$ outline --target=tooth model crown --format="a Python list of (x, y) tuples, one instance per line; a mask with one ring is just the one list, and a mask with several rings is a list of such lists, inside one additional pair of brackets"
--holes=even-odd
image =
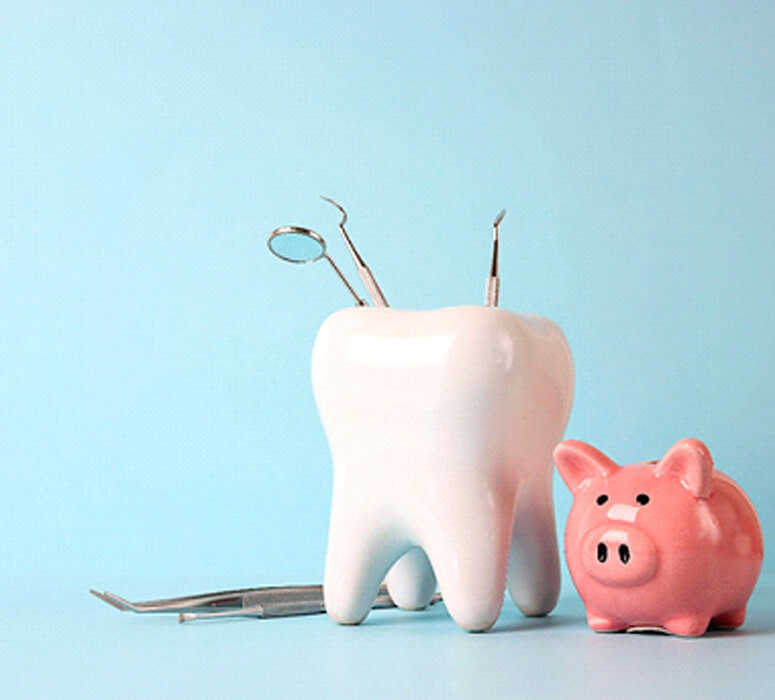
[(560, 577), (552, 498), (552, 450), (562, 437), (570, 412), (573, 390), (573, 365), (568, 345), (558, 326), (541, 317), (475, 305), (427, 311), (407, 311), (390, 308), (353, 308), (335, 312), (322, 324), (315, 342), (312, 363), (313, 389), (333, 459), (334, 483), (324, 588), (326, 609), (336, 622), (355, 625), (365, 618), (385, 576), (391, 596), (401, 608), (420, 609), (428, 603), (438, 585), (450, 615), (464, 629), (475, 631), (491, 628), (501, 609), (506, 582), (515, 604), (527, 615), (544, 615), (554, 607), (559, 593)]

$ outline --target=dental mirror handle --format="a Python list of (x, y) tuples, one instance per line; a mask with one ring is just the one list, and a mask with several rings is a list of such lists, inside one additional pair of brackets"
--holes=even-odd
[(344, 275), (329, 255), (325, 254), (323, 257), (328, 261), (338, 276), (345, 285), (355, 300), (357, 306), (367, 306), (367, 303), (359, 297)]

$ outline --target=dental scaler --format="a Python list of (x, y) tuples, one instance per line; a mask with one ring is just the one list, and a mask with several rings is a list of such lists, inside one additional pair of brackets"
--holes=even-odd
[(497, 307), (498, 305), (500, 279), (498, 271), (499, 226), (506, 213), (505, 209), (500, 211), (493, 223), (493, 247), (490, 274), (486, 284), (486, 288), (485, 305), (489, 307)]

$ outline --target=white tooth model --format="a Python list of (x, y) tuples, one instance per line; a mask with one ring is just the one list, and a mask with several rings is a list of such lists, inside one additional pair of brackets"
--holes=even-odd
[(482, 631), (494, 625), (502, 605), (506, 583), (516, 605), (526, 615), (544, 615), (553, 609), (559, 593), (560, 577), (552, 498), (552, 450), (562, 437), (570, 413), (573, 390), (573, 366), (569, 347), (560, 329), (546, 318), (477, 305), (425, 311), (367, 307), (338, 310), (320, 326), (311, 360), (314, 393), (332, 455), (334, 471), (333, 496), (324, 587), (326, 611), (337, 623), (357, 624), (365, 618), (385, 576), (390, 594), (401, 608), (418, 609), (427, 605), (438, 586), (450, 615), (465, 630)]

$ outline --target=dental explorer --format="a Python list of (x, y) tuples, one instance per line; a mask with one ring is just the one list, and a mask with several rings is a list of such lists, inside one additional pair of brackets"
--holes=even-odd
[(498, 268), (499, 238), (499, 226), (506, 213), (505, 209), (499, 212), (493, 223), (493, 243), (492, 258), (489, 278), (487, 279), (486, 290), (485, 305), (489, 307), (498, 307), (500, 281), (499, 277)]
[(321, 198), (336, 207), (342, 213), (342, 218), (338, 226), (347, 247), (355, 264), (359, 276), (366, 290), (374, 305), (380, 307), (388, 307), (389, 305), (384, 295), (370, 270), (361, 257), (354, 246), (345, 228), (345, 224), (347, 220), (347, 214), (343, 207), (333, 199), (321, 195)]

